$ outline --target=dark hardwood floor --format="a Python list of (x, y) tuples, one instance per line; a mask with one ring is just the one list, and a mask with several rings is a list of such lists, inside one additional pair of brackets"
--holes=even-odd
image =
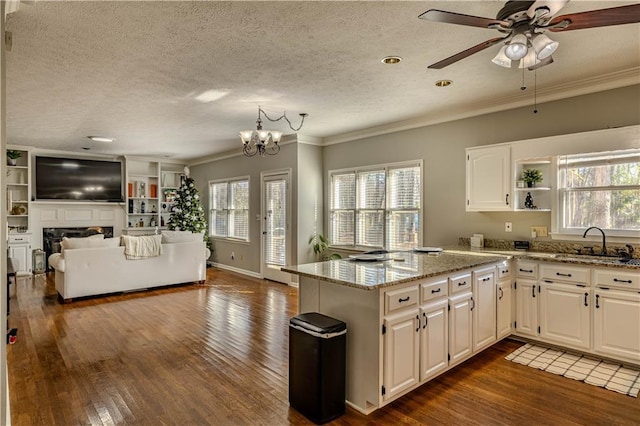
[[(205, 286), (189, 285), (144, 292), (81, 300), (65, 305), (58, 303), (52, 276), (19, 280), (15, 295), (11, 300), (11, 326), (20, 328), (17, 343), (7, 347), (12, 425), (267, 425), (312, 424), (288, 405), (288, 319), (297, 313), (297, 289), (210, 268)], [(397, 401), (365, 417), (348, 407), (345, 415), (331, 423), (337, 425), (459, 425), (589, 425), (640, 424), (640, 400), (506, 361), (503, 357), (522, 344), (507, 339)]]

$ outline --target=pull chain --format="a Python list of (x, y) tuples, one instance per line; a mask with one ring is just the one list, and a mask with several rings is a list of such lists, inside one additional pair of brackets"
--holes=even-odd
[(534, 111), (533, 109), (534, 114), (537, 114), (538, 113), (537, 104), (537, 68), (534, 68)]

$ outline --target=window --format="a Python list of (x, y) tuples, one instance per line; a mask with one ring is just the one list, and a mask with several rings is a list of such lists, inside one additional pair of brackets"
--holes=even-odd
[(640, 229), (640, 149), (589, 154), (568, 155), (559, 157), (560, 218), (561, 232), (570, 233), (592, 226), (596, 226), (622, 236), (636, 234)]
[(235, 239), (245, 241), (249, 241), (249, 177), (210, 182), (210, 215), (211, 233), (214, 237)]
[(386, 248), (390, 250), (409, 249), (417, 247), (421, 239), (420, 232), (421, 202), (421, 163), (408, 163), (374, 167), (363, 169), (331, 172), (330, 239), (333, 245), (348, 246), (367, 249), (378, 248)]

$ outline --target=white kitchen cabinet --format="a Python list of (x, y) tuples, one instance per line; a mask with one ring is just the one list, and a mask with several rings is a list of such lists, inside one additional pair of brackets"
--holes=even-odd
[(426, 305), (421, 308), (420, 315), (422, 322), (422, 327), (420, 335), (420, 381), (423, 381), (436, 375), (447, 368), (448, 364), (448, 300), (445, 298), (441, 300)]
[(517, 334), (524, 336), (537, 337), (538, 313), (537, 295), (536, 293), (537, 281), (520, 278), (516, 278), (516, 282), (514, 286), (515, 290), (516, 313), (515, 324), (515, 330)]
[(598, 353), (640, 364), (640, 294), (636, 293), (598, 288), (594, 291), (594, 350)]
[(449, 365), (453, 365), (462, 361), (470, 356), (473, 348), (472, 329), (473, 317), (471, 308), (473, 303), (472, 293), (469, 292), (454, 296), (449, 299)]
[(471, 148), (467, 149), (466, 176), (467, 211), (510, 211), (514, 209), (511, 197), (511, 147), (503, 145), (498, 146)]
[(579, 349), (590, 349), (591, 290), (583, 285), (550, 283), (542, 282), (540, 286), (539, 302), (540, 316), (540, 338), (548, 342)]
[(31, 259), (31, 234), (27, 233), (18, 233), (16, 234), (9, 234), (8, 241), (8, 257), (12, 258), (14, 267), (16, 274), (21, 275), (30, 274), (32, 270)]
[(502, 280), (498, 283), (497, 290), (497, 319), (496, 323), (497, 333), (497, 339), (501, 339), (508, 336), (512, 333), (512, 321), (511, 317), (512, 309), (512, 286), (511, 279), (506, 280)]
[(420, 379), (419, 368), (419, 355), (420, 347), (419, 343), (421, 326), (417, 308), (384, 319), (384, 325), (385, 329), (384, 340), (384, 391), (383, 399), (390, 399), (406, 389), (410, 388), (418, 383)]
[(497, 269), (494, 266), (473, 272), (473, 303), (472, 307), (473, 311), (473, 351), (475, 352), (480, 350), (495, 342), (496, 338), (496, 282), (495, 277)]

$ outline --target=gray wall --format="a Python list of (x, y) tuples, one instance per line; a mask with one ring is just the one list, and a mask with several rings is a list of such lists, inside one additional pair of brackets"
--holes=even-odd
[[(533, 114), (533, 107), (527, 107), (393, 133), (325, 147), (324, 152), (324, 178), (327, 189), (327, 172), (334, 169), (420, 159), (424, 160), (424, 180), (423, 199), (425, 211), (425, 222), (423, 240), (424, 245), (445, 245), (456, 244), (458, 237), (482, 232), (486, 238), (524, 239), (530, 238), (530, 226), (551, 226), (551, 214), (542, 212), (469, 213), (465, 212), (465, 148), (475, 146), (633, 125), (640, 124), (640, 86), (637, 85), (538, 105), (538, 114)], [(513, 222), (513, 232), (507, 234), (504, 230), (504, 221)], [(329, 195), (325, 192), (325, 202)]]
[(297, 235), (292, 236), (297, 243), (297, 254), (294, 258), (294, 262), (298, 264), (306, 263), (315, 261), (313, 252), (308, 243), (310, 237), (315, 233), (323, 233), (324, 224), (323, 217), (324, 212), (323, 195), (323, 161), (322, 147), (302, 144), (298, 144), (297, 192), (298, 196), (297, 211)]

